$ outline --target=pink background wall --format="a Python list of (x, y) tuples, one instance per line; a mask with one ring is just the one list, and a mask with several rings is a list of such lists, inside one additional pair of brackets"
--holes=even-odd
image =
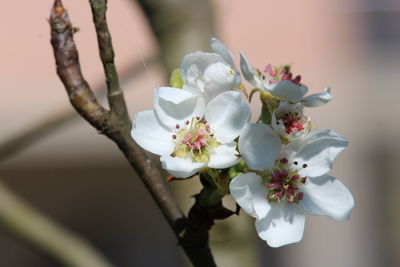
[[(292, 63), (294, 73), (300, 74), (312, 93), (321, 92), (326, 84), (332, 87), (334, 100), (326, 106), (308, 111), (315, 125), (321, 128), (331, 128), (350, 139), (350, 147), (336, 160), (333, 175), (342, 179), (354, 193), (356, 207), (350, 221), (343, 223), (320, 217), (308, 217), (303, 242), (278, 250), (281, 266), (399, 266), (399, 256), (394, 252), (400, 248), (398, 204), (399, 143), (399, 96), (400, 38), (398, 32), (400, 25), (400, 6), (394, 1), (382, 1), (381, 5), (366, 1), (321, 1), (315, 0), (293, 1), (263, 1), (215, 0), (218, 38), (224, 41), (238, 59), (239, 50), (243, 51), (255, 66), (262, 67), (267, 63), (278, 64)], [(55, 73), (54, 62), (49, 40), (48, 14), (53, 1), (7, 1), (0, 10), (1, 47), (0, 52), (0, 141), (54, 114), (71, 108), (61, 83)], [(85, 166), (126, 166), (122, 157), (113, 144), (98, 134), (79, 118), (0, 166), (0, 175), (15, 170), (40, 170), (48, 168), (75, 168)], [(134, 62), (139, 62), (157, 51), (157, 45), (140, 9), (127, 0), (110, 0), (108, 17), (116, 54), (117, 67), (121, 71)], [(64, 0), (74, 25), (81, 29), (75, 37), (79, 50), (84, 75), (91, 85), (103, 77), (88, 1)], [(151, 66), (137, 80), (123, 84), (131, 114), (151, 107), (151, 88), (163, 85), (160, 66)], [(253, 104), (254, 118), (258, 113), (258, 106)], [(260, 245), (260, 259), (264, 248)]]

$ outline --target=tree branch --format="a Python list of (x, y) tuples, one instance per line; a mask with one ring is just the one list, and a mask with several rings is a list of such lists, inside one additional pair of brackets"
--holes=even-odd
[[(22, 151), (37, 141), (43, 138), (63, 125), (79, 117), (73, 110), (66, 110), (60, 111), (38, 122), (30, 128), (8, 138), (7, 138), (0, 143), (0, 162), (5, 160)], [(142, 62), (135, 62), (128, 65), (121, 73), (121, 82), (125, 83), (133, 79), (142, 74), (145, 69)], [(145, 65), (150, 66), (159, 62), (159, 55), (153, 55), (146, 59), (145, 60)], [(99, 82), (94, 88), (94, 92), (101, 92), (104, 87), (103, 83)], [(99, 99), (102, 99), (105, 95), (101, 93), (99, 95)]]
[(17, 197), (0, 181), (0, 223), (4, 224), (7, 228), (18, 236), (40, 248), (67, 266), (72, 267), (112, 267), (113, 265), (100, 254), (96, 251), (84, 240), (77, 236), (73, 233), (63, 228)]
[[(127, 119), (128, 114), (124, 96), (119, 84), (118, 74), (114, 62), (114, 52), (110, 33), (109, 32), (106, 19), (107, 1), (105, 0), (89, 0), (93, 16), (93, 20), (97, 35), (100, 56), (103, 66), (106, 78), (108, 93), (108, 99), (111, 111), (118, 117), (123, 119), (123, 121), (130, 121), (129, 116)], [(131, 129), (131, 124), (125, 126)]]
[[(182, 231), (183, 227), (184, 216), (166, 186), (165, 180), (160, 174), (150, 160), (145, 155), (142, 150), (133, 140), (130, 135), (131, 127), (131, 123), (128, 114), (119, 114), (114, 110), (108, 111), (99, 105), (91, 92), (89, 86), (78, 71), (79, 67), (78, 54), (73, 39), (73, 35), (74, 31), (66, 11), (59, 0), (56, 0), (53, 8), (51, 11), (50, 23), (52, 36), (51, 41), (53, 48), (56, 61), (57, 71), (68, 93), (71, 103), (78, 112), (99, 131), (111, 139), (117, 144), (148, 189), (177, 236)], [(122, 91), (118, 91), (117, 98), (122, 98), (124, 103)], [(106, 72), (110, 68), (114, 68), (113, 63), (107, 62), (112, 65), (108, 66)], [(75, 84), (83, 84), (86, 86), (75, 86)], [(108, 94), (110, 97), (110, 88), (108, 88)], [(85, 91), (84, 95), (78, 93)], [(112, 99), (115, 99), (113, 94), (111, 94)], [(95, 7), (92, 11), (97, 12)], [(94, 17), (99, 16), (94, 13)], [(103, 42), (101, 38), (98, 42)], [(111, 82), (106, 84), (111, 86)], [(92, 113), (92, 108), (96, 111)]]
[(215, 220), (225, 219), (234, 214), (239, 214), (239, 209), (232, 211), (224, 207), (222, 203), (222, 199), (227, 193), (230, 178), (226, 174), (221, 172), (215, 180), (206, 174), (207, 173), (200, 174), (200, 180), (203, 186), (201, 192), (195, 196), (195, 203), (190, 209), (186, 225), (185, 232), (181, 240), (181, 244), (185, 247), (189, 257), (194, 258), (196, 262), (201, 263), (197, 266), (216, 266), (209, 245), (209, 232), (214, 223)]
[[(61, 1), (56, 0), (51, 13), (50, 23), (52, 30), (52, 41), (58, 73), (66, 88), (72, 104), (79, 113), (98, 130), (115, 142), (141, 178), (155, 200), (179, 240), (182, 247), (195, 267), (216, 267), (215, 263), (208, 245), (208, 232), (216, 217), (212, 213), (215, 208), (219, 210), (222, 205), (220, 197), (216, 203), (204, 205), (205, 201), (203, 197), (209, 191), (203, 190), (189, 214), (189, 219), (186, 226), (184, 216), (170, 194), (164, 180), (157, 169), (145, 155), (143, 151), (133, 140), (130, 134), (132, 124), (128, 115), (122, 90), (119, 85), (118, 78), (114, 62), (114, 54), (105, 16), (107, 0), (90, 0), (99, 45), (100, 55), (103, 65), (107, 83), (108, 96), (111, 112), (98, 105), (88, 85), (84, 80), (79, 68), (78, 54), (73, 39), (74, 31), (69, 20), (67, 13), (62, 6)], [(182, 238), (180, 235), (184, 228), (186, 230)], [(81, 98), (87, 98), (87, 101), (81, 101)]]
[(67, 14), (61, 4), (61, 1), (56, 0), (53, 7), (50, 20), (52, 28), (52, 35), (51, 42), (54, 49), (54, 55), (56, 59), (57, 69), (57, 73), (67, 90), (71, 103), (80, 115), (85, 118), (88, 122), (101, 131), (106, 128), (107, 122), (110, 116), (110, 112), (101, 106), (96, 99), (88, 84), (81, 73), (78, 55), (74, 41), (72, 37), (75, 30), (71, 25)]

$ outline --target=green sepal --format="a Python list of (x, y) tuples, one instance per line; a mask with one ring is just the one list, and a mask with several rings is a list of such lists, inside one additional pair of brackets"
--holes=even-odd
[(233, 166), (228, 169), (228, 175), (230, 179), (232, 179), (244, 173), (244, 169), (247, 167), (244, 161), (242, 159), (239, 163)]
[(170, 77), (170, 86), (176, 88), (183, 88), (183, 82), (180, 70), (181, 69), (177, 68), (172, 73)]
[(268, 125), (271, 124), (271, 114), (269, 110), (265, 104), (264, 103), (261, 110), (261, 114), (258, 120), (258, 121)]

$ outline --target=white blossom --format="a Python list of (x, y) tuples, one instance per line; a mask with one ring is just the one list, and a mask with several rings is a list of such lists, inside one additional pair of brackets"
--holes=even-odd
[(202, 97), (185, 90), (169, 87), (161, 87), (153, 89), (153, 98), (154, 110), (141, 111), (136, 115), (132, 131), (132, 137), (142, 148), (161, 156), (162, 167), (172, 175), (178, 178), (185, 178), (191, 176), (204, 167), (216, 168), (220, 169), (229, 167), (237, 163), (239, 159), (235, 140), (251, 117), (249, 108), (242, 100), (239, 92), (229, 91), (222, 93), (217, 96), (206, 105)]
[(300, 83), (301, 79), (300, 74), (294, 77), (287, 66), (274, 67), (269, 64), (266, 66), (264, 71), (262, 72), (251, 65), (243, 53), (239, 53), (241, 58), (240, 63), (242, 73), (246, 80), (251, 83), (255, 87), (268, 92), (275, 97), (284, 101), (299, 102), (306, 107), (315, 107), (323, 105), (330, 101), (332, 97), (330, 92), (330, 88), (326, 87), (324, 93), (315, 94), (306, 96), (308, 89), (305, 85)]
[(240, 73), (235, 68), (235, 63), (232, 54), (225, 46), (222, 42), (215, 38), (210, 39), (210, 45), (213, 52), (211, 53), (200, 51), (186, 55), (182, 61), (180, 70), (184, 84), (183, 89), (200, 95), (205, 98), (206, 102), (210, 101), (220, 93), (234, 89), (241, 84), (241, 80)]
[(311, 129), (311, 125), (310, 118), (303, 114), (303, 105), (299, 103), (292, 104), (288, 102), (280, 102), (278, 108), (274, 110), (271, 116), (271, 127), (278, 135), (284, 143), (288, 143), (294, 139), (300, 138), (309, 133)]
[[(333, 160), (348, 144), (347, 140), (343, 137), (330, 130), (316, 130), (301, 138), (297, 139), (277, 150), (276, 138), (271, 131), (262, 124), (249, 124), (252, 129), (244, 132), (239, 142), (240, 151), (249, 167), (255, 170), (235, 177), (230, 184), (230, 191), (233, 197), (245, 212), (256, 219), (255, 225), (258, 235), (272, 247), (278, 247), (300, 241), (303, 235), (305, 218), (304, 212), (314, 215), (326, 215), (338, 220), (345, 220), (349, 218), (351, 210), (354, 206), (354, 200), (349, 190), (337, 179), (328, 175), (327, 172), (331, 169)], [(276, 146), (266, 152), (262, 149), (258, 149), (259, 146), (268, 146), (264, 144)]]

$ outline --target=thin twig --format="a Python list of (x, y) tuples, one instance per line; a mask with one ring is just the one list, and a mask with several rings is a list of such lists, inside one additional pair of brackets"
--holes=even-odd
[(110, 267), (114, 266), (110, 263), (84, 240), (68, 230), (62, 227), (36, 210), (13, 193), (0, 180), (0, 223), (4, 224), (9, 230), (25, 240), (46, 252), (61, 262), (66, 266), (73, 267)]
[[(101, 0), (89, 0), (93, 16), (93, 20), (97, 34), (100, 56), (103, 66), (106, 79), (109, 105), (113, 114), (124, 122), (128, 121), (130, 122), (124, 97), (119, 82), (118, 74), (114, 62), (114, 52), (111, 38), (106, 19), (107, 1)], [(123, 125), (131, 130), (131, 125)]]

